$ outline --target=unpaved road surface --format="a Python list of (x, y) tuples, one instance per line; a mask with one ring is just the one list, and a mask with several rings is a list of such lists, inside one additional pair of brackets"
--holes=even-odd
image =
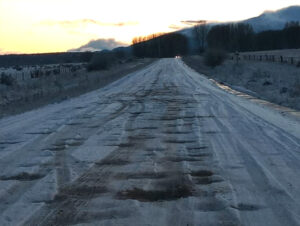
[(174, 226), (211, 225), (258, 225), (265, 226), (290, 225), (300, 225), (300, 157), (299, 122), (288, 119), (272, 113), (261, 107), (226, 92), (204, 77), (191, 70), (179, 59), (162, 59), (101, 89), (64, 102), (0, 120), (0, 225), (170, 225)]

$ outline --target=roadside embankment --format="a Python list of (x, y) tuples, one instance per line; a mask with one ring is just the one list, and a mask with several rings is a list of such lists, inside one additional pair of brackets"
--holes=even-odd
[(248, 61), (241, 61), (237, 62), (232, 60), (226, 60), (222, 65), (212, 68), (205, 66), (203, 62), (203, 57), (199, 56), (189, 56), (183, 58), (184, 62), (196, 71), (205, 75), (210, 78), (214, 79), (220, 83), (225, 84), (236, 90), (246, 93), (252, 96), (266, 100), (276, 104), (295, 109), (300, 110), (300, 68), (290, 65), (270, 62)]

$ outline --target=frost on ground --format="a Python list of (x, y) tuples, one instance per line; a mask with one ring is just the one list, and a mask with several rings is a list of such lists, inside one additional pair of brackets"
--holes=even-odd
[(300, 205), (300, 180), (298, 174), (300, 167), (300, 134), (299, 117), (290, 118), (266, 107), (222, 90), (213, 82), (190, 69), (179, 59), (162, 59), (103, 88), (81, 96), (19, 115), (4, 118), (0, 120), (0, 225), (181, 225), (273, 225), (299, 225)]
[[(76, 96), (100, 88), (130, 73), (154, 61), (151, 59), (139, 59), (115, 65), (111, 69), (91, 72), (87, 72), (85, 66), (81, 64), (53, 65), (24, 67), (20, 67), (19, 71), (12, 68), (5, 69), (0, 67), (0, 118), (6, 115), (21, 113), (42, 106)], [(5, 81), (3, 81), (3, 73), (5, 76)]]
[[(237, 65), (235, 61), (229, 60), (225, 61), (223, 65), (218, 66), (212, 69), (205, 66), (204, 65), (200, 56), (192, 56), (184, 59), (187, 64), (199, 72), (218, 81), (229, 85), (235, 89), (280, 105), (300, 110), (300, 68), (293, 65), (284, 64), (269, 62), (247, 61), (240, 61)], [(261, 52), (255, 52), (254, 53), (258, 54)], [(270, 54), (273, 52), (267, 52)]]

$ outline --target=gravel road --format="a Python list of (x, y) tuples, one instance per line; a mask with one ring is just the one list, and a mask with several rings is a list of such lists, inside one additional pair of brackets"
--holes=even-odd
[(228, 226), (239, 225), (260, 226), (300, 225), (300, 127), (299, 120), (285, 117), (264, 107), (222, 90), (214, 83), (186, 66), (180, 59), (162, 59), (103, 88), (72, 99), (18, 115), (0, 119), (0, 225), (155, 225), (186, 226), (201, 225), (205, 226), (220, 225)]

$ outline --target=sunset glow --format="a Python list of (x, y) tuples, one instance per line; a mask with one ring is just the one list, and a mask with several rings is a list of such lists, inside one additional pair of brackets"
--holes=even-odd
[(187, 25), (180, 21), (193, 20), (203, 20), (232, 21), (244, 19), (256, 16), (266, 10), (274, 10), (291, 5), (295, 5), (299, 4), (299, 0), (275, 0), (253, 1), (232, 0), (224, 1), (217, 0), (203, 1), (189, 0), (183, 1), (159, 0), (145, 1), (131, 0), (127, 1), (113, 0), (108, 1), (104, 0), (88, 0), (82, 1), (68, 0), (0, 0), (0, 53), (26, 53), (59, 52), (79, 47), (87, 43), (91, 40), (113, 38), (118, 42), (126, 44), (130, 44), (133, 36), (147, 35), (153, 33), (174, 31), (174, 28), (182, 28)]

